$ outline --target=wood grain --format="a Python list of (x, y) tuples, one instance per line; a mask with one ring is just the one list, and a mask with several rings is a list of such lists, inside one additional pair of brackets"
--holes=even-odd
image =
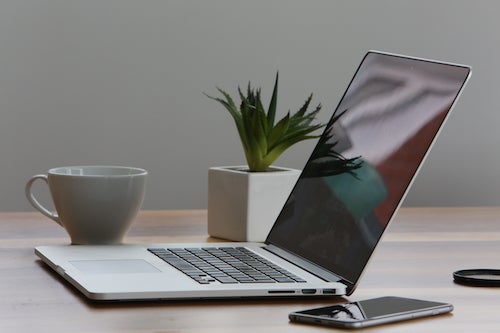
[[(288, 313), (295, 310), (326, 305), (346, 300), (342, 298), (322, 299), (235, 300), (203, 301), (97, 303), (88, 301), (72, 287), (38, 260), (32, 251), (36, 245), (69, 244), (69, 239), (61, 227), (37, 213), (0, 213), (0, 332), (237, 332), (332, 332), (328, 328), (291, 324), (287, 318)], [(450, 302), (455, 306), (453, 314), (366, 329), (375, 332), (498, 332), (500, 328), (500, 288), (478, 288), (461, 286), (453, 283), (452, 272), (457, 269), (483, 267), (500, 268), (500, 208), (492, 207), (476, 208), (405, 208), (400, 211), (384, 236), (356, 291), (348, 300), (356, 300), (387, 295), (404, 296)], [(206, 212), (202, 210), (184, 211), (142, 211), (127, 236), (126, 242), (133, 243), (158, 242), (197, 242), (214, 241), (206, 233)]]

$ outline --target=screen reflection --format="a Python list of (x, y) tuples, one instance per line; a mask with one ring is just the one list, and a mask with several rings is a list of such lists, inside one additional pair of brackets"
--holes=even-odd
[(354, 282), (358, 279), (371, 254), (410, 183), (452, 105), (469, 74), (469, 68), (465, 67), (373, 53), (368, 53), (355, 75), (313, 152), (268, 238), (267, 242), (284, 248), (339, 275), (347, 281)]

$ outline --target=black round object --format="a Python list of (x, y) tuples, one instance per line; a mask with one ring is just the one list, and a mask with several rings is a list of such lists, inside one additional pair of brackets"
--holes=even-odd
[(500, 287), (500, 269), (467, 269), (465, 270), (460, 270), (453, 273), (453, 277), (455, 282), (460, 284), (472, 286), (489, 287)]

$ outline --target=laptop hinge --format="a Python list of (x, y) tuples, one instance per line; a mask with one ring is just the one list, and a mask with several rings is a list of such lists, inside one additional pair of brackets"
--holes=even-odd
[(329, 271), (326, 270), (304, 259), (273, 245), (269, 244), (264, 247), (264, 249), (286, 260), (316, 276), (328, 282), (344, 282), (345, 280)]

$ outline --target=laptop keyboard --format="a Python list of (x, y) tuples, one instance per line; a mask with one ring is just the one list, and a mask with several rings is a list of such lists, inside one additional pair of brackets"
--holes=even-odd
[(224, 284), (243, 283), (292, 283), (297, 282), (301, 283), (306, 281), (295, 275), (263, 258), (257, 254), (243, 247), (212, 247), (208, 248), (149, 248), (148, 250), (172, 266), (190, 277), (201, 284), (209, 284), (217, 281)]

